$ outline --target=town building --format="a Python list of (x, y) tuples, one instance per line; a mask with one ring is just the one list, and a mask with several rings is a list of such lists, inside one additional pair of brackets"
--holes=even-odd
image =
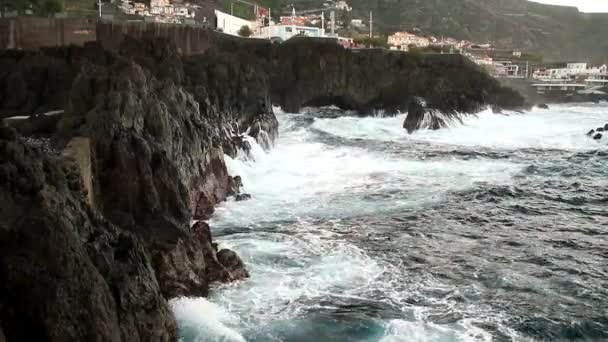
[(348, 5), (349, 4), (345, 1), (342, 0), (338, 1), (337, 1), (335, 5), (336, 9), (349, 12), (352, 11), (352, 7)]
[(289, 26), (307, 26), (309, 21), (309, 18), (305, 16), (295, 16), (291, 15), (293, 16), (281, 16), (279, 21), (280, 25)]
[(304, 26), (288, 25), (272, 25), (270, 26), (263, 27), (254, 34), (254, 38), (262, 38), (269, 39), (282, 42), (290, 39), (296, 36), (319, 38), (323, 37), (324, 33), (321, 28)]
[(350, 24), (354, 27), (363, 27), (365, 26), (362, 19), (352, 19)]
[(420, 36), (406, 32), (397, 32), (392, 35), (388, 37), (388, 44), (404, 51), (410, 50), (408, 49), (413, 46), (418, 48), (422, 48), (430, 46), (430, 39), (425, 37)]
[(568, 63), (565, 68), (540, 68), (534, 71), (533, 78), (547, 82), (571, 79), (585, 79), (590, 77), (590, 76), (606, 74), (608, 71), (608, 66), (604, 65), (600, 66), (593, 66), (589, 67), (587, 63)]
[(216, 29), (226, 34), (235, 36), (239, 36), (239, 31), (245, 26), (249, 27), (251, 32), (255, 32), (257, 28), (254, 22), (250, 21), (222, 12), (218, 10), (215, 10), (215, 14), (217, 23)]

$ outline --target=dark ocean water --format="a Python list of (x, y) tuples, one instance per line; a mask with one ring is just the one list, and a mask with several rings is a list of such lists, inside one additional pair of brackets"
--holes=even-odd
[(495, 115), (488, 112), (465, 120), (465, 125), (438, 131), (422, 131), (408, 137), (400, 126), (404, 116), (389, 118), (321, 118), (310, 115), (279, 114), (282, 135), (274, 149), (267, 153), (256, 147), (253, 160), (229, 160), (229, 171), (242, 176), (252, 201), (225, 203), (210, 223), (220, 244), (233, 248), (243, 257), (253, 277), (245, 282), (215, 288), (210, 299), (179, 299), (172, 302), (184, 341), (608, 341), (608, 140), (599, 143), (584, 136), (588, 129), (608, 123), (608, 105), (583, 105), (579, 106), (557, 106), (548, 111), (534, 111), (528, 114)]

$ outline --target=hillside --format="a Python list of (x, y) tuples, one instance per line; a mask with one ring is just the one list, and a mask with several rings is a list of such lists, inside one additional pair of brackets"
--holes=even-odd
[[(349, 17), (367, 19), (370, 10), (374, 11), (374, 25), (378, 32), (385, 34), (401, 30), (409, 30), (417, 28), (429, 34), (450, 36), (459, 39), (467, 39), (479, 42), (495, 42), (497, 46), (507, 48), (514, 47), (541, 54), (548, 60), (586, 60), (594, 62), (608, 62), (608, 42), (605, 38), (608, 33), (608, 14), (589, 14), (581, 13), (574, 7), (544, 5), (524, 0), (350, 0), (353, 10)], [(272, 8), (274, 13), (284, 10), (294, 4), (297, 10), (323, 7), (324, 0), (262, 0), (258, 2)]]

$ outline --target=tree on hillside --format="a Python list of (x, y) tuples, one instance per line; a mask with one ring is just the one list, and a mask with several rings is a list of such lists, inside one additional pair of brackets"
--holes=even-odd
[(59, 12), (63, 11), (63, 0), (0, 0), (0, 12), (5, 13), (10, 11), (14, 11), (18, 14), (26, 14), (26, 11), (31, 10), (33, 13), (41, 15), (52, 15)]
[(40, 11), (42, 14), (49, 15), (53, 15), (62, 11), (63, 9), (63, 1), (61, 0), (45, 0), (42, 4)]
[(238, 30), (240, 31), (237, 32), (239, 36), (244, 37), (249, 37), (252, 35), (252, 31), (251, 30), (248, 26), (244, 25)]

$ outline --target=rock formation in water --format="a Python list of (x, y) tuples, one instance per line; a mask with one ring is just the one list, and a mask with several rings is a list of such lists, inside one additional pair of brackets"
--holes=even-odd
[[(529, 108), (523, 97), (514, 90), (502, 86), (485, 72), (461, 55), (450, 55), (405, 53), (380, 49), (374, 50), (346, 50), (330, 40), (293, 39), (283, 44), (270, 46), (258, 40), (228, 40), (218, 45), (217, 50), (221, 58), (240, 65), (244, 73), (266, 72), (269, 76), (272, 103), (280, 105), (287, 112), (298, 112), (302, 107), (336, 106), (346, 110), (356, 111), (360, 115), (374, 115), (380, 112), (391, 114), (407, 111), (413, 102), (423, 103), (424, 111), (410, 117), (409, 127), (421, 128), (426, 123), (442, 126), (453, 120), (459, 120), (461, 115), (478, 112), (490, 106), (496, 109), (511, 109), (518, 110)], [(242, 61), (247, 61), (244, 67)]]
[(520, 96), (502, 87), (461, 57), (421, 56), (383, 51), (350, 52), (327, 42), (312, 41), (270, 46), (268, 42), (222, 38), (204, 55), (184, 57), (176, 54), (174, 48), (164, 40), (125, 40), (119, 51), (109, 52), (92, 43), (82, 47), (46, 49), (40, 52), (0, 52), (0, 118), (16, 114), (37, 114), (58, 110), (65, 112), (54, 116), (40, 115), (9, 123), (21, 132), (2, 127), (0, 140), (0, 255), (0, 333), (7, 341), (40, 340), (168, 341), (176, 339), (175, 322), (166, 300), (176, 296), (206, 296), (212, 281), (228, 282), (249, 276), (235, 252), (220, 248), (213, 242), (208, 224), (201, 222), (211, 216), (215, 205), (232, 195), (239, 201), (251, 197), (241, 192), (240, 178), (229, 176), (223, 157), (249, 148), (245, 134), (255, 138), (262, 146), (270, 147), (278, 132), (278, 123), (272, 111), (273, 102), (293, 112), (304, 106), (335, 105), (367, 115), (377, 110), (416, 112), (405, 123), (409, 131), (427, 124), (438, 128), (461, 113), (477, 111), (487, 105), (516, 109), (524, 104)]
[(460, 113), (475, 113), (488, 106), (512, 109), (522, 109), (525, 105), (523, 98), (513, 91), (503, 87), (490, 76), (461, 55), (450, 55), (405, 53), (385, 50), (347, 50), (329, 42), (317, 41), (299, 42), (295, 40), (276, 47), (273, 58), (272, 77), (273, 99), (288, 111), (295, 111), (305, 106), (335, 105), (344, 109), (352, 109), (364, 114), (371, 114), (380, 110), (388, 112), (406, 111), (413, 100), (422, 99), (428, 110), (449, 114)]
[(603, 126), (595, 128), (596, 129), (591, 129), (586, 135), (590, 137), (594, 140), (601, 140), (603, 137), (603, 132), (608, 132), (608, 123)]

